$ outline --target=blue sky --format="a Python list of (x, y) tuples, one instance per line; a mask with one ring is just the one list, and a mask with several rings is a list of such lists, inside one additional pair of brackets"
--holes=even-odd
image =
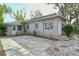
[[(21, 3), (7, 3), (6, 5), (10, 6), (11, 7), (13, 11), (20, 10), (25, 9), (23, 8), (27, 8), (27, 4)], [(14, 21), (14, 19), (10, 17), (11, 16), (7, 14), (5, 18), (4, 17), (4, 22), (10, 22)]]
[[(44, 15), (47, 15), (53, 13), (57, 13), (58, 12), (58, 8), (57, 10), (52, 8), (54, 7), (51, 5), (46, 4), (42, 3), (8, 3), (5, 5), (7, 5), (11, 7), (13, 11), (20, 10), (25, 10), (27, 12), (26, 17), (26, 19), (30, 19), (31, 18), (30, 14), (31, 12), (30, 11), (40, 10), (44, 17)], [(4, 19), (4, 22), (11, 22), (15, 20), (9, 16), (11, 15), (7, 15)]]

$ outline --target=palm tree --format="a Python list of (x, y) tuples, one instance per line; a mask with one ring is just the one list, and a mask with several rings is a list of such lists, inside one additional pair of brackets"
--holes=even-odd
[(15, 12), (13, 12), (13, 16), (10, 16), (13, 18), (19, 21), (24, 21), (26, 16), (26, 13), (23, 13), (22, 10), (18, 10)]
[(13, 12), (13, 16), (10, 16), (13, 18), (17, 21), (22, 21), (22, 25), (24, 29), (24, 34), (26, 32), (25, 27), (25, 25), (26, 13), (21, 10), (17, 10), (16, 12)]
[(12, 9), (8, 6), (6, 4), (2, 4), (4, 17), (5, 19), (6, 15), (6, 14), (10, 14), (11, 16), (12, 12)]

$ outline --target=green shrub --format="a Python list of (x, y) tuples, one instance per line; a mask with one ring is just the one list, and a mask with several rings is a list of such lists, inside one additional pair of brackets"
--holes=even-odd
[(0, 26), (0, 36), (5, 36), (6, 34), (6, 26), (4, 25), (2, 26)]
[(67, 23), (64, 27), (64, 29), (63, 29), (66, 35), (69, 37), (73, 30), (73, 29), (72, 25), (68, 24)]

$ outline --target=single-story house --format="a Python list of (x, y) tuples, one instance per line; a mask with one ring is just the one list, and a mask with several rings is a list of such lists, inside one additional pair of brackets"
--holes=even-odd
[[(55, 14), (51, 14), (49, 15), (48, 15), (36, 18), (26, 21), (25, 25), (26, 33), (28, 34), (32, 34), (41, 36), (50, 37), (61, 35), (62, 35), (62, 24), (66, 19), (63, 17), (59, 15)], [(16, 33), (21, 32), (23, 32), (23, 26), (20, 25), (22, 25), (19, 21), (18, 23), (16, 22), (12, 22), (14, 23), (9, 23), (9, 25), (7, 27), (7, 35), (16, 35)], [(21, 28), (18, 27), (21, 26)]]
[(32, 34), (46, 37), (51, 37), (55, 36), (62, 35), (62, 24), (65, 23), (63, 22), (67, 20), (63, 17), (56, 14), (51, 14), (49, 15), (48, 15), (37, 18), (32, 19), (28, 21), (27, 22), (25, 26), (26, 26), (26, 30), (28, 34)]
[(7, 30), (6, 35), (11, 35), (22, 34), (24, 30), (23, 31), (22, 21), (13, 21), (15, 22), (6, 23)]

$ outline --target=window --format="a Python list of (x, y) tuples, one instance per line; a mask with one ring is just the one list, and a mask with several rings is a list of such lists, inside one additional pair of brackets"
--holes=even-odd
[(53, 27), (53, 22), (46, 22), (44, 23), (45, 29), (52, 29)]
[(35, 26), (35, 28), (38, 28), (38, 23), (36, 23)]
[(13, 26), (13, 30), (15, 30), (15, 26)]
[(19, 25), (18, 28), (19, 32), (20, 31), (22, 30), (22, 26)]
[(29, 25), (27, 25), (27, 29), (29, 29)]

